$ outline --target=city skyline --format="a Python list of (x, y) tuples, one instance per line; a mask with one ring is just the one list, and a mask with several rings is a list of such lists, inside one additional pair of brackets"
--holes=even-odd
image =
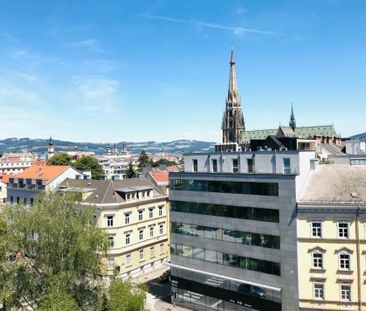
[(366, 111), (364, 90), (366, 65), (363, 58), (366, 45), (360, 39), (366, 26), (362, 13), (366, 7), (362, 1), (354, 1), (346, 6), (343, 1), (309, 1), (301, 4), (288, 1), (274, 1), (264, 4), (238, 0), (223, 4), (217, 1), (158, 1), (151, 3), (147, 1), (102, 4), (92, 1), (49, 3), (45, 1), (0, 1), (0, 36), (2, 43), (0, 66), (0, 139), (11, 137), (44, 138), (50, 136), (63, 140), (105, 142), (188, 139), (221, 141), (221, 117), (224, 110), (229, 77), (230, 48), (234, 47), (237, 66), (238, 84), (247, 130), (274, 128), (280, 124), (288, 126), (292, 102), (298, 126), (334, 124), (337, 131), (345, 137), (365, 131), (363, 117)]

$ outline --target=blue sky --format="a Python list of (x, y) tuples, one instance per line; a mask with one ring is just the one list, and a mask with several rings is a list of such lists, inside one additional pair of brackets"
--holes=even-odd
[(0, 138), (13, 137), (47, 138), (50, 134), (57, 139), (103, 142), (187, 139), (221, 140), (220, 126), (227, 92), (230, 48), (235, 47), (238, 81), (247, 129), (271, 128), (288, 123), (292, 101), (298, 125), (313, 125), (334, 124), (337, 131), (346, 136), (366, 131), (366, 18), (366, 1), (344, 0), (270, 1), (168, 0), (80, 1), (0, 0)]

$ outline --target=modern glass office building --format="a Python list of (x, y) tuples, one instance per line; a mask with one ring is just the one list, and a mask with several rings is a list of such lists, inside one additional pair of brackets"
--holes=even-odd
[[(296, 210), (296, 193), (303, 180), (303, 175), (310, 170), (310, 160), (314, 158), (314, 151), (288, 151), (232, 152), (222, 152), (206, 154), (190, 154), (185, 156), (185, 172), (170, 173), (171, 229), (171, 247), (172, 301), (179, 305), (195, 310), (223, 310), (227, 311), (258, 310), (298, 310), (296, 224), (294, 217)], [(254, 167), (261, 168), (261, 172), (251, 172)], [(247, 160), (255, 158), (255, 162)]]

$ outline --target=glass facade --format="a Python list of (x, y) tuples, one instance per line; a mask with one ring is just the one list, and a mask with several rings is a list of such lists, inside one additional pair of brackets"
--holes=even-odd
[(192, 246), (173, 243), (171, 243), (171, 254), (179, 256), (187, 257), (195, 259), (223, 265), (243, 269), (265, 273), (280, 276), (280, 263), (263, 260), (231, 254), (213, 250), (198, 248)]
[(213, 276), (198, 272), (172, 267), (171, 270), (171, 278), (172, 302), (185, 307), (191, 310), (214, 310), (237, 311), (259, 310), (272, 311), (281, 310), (281, 292), (255, 285), (248, 284), (243, 281), (226, 279), (218, 276)]
[(222, 181), (195, 180), (174, 179), (176, 180), (171, 180), (170, 189), (173, 190), (197, 191), (208, 192), (229, 193), (240, 194), (259, 195), (268, 196), (279, 196), (279, 190), (278, 183), (260, 182), (244, 182)]
[(237, 218), (244, 219), (260, 221), (279, 223), (279, 211), (274, 209), (255, 208), (251, 207), (233, 206), (213, 204), (199, 203), (194, 202), (171, 201), (171, 210), (177, 212), (191, 213), (216, 216)]
[(276, 249), (280, 249), (280, 237), (278, 236), (269, 235), (256, 233), (230, 230), (219, 228), (205, 226), (189, 224), (173, 222), (171, 224), (171, 232), (173, 233), (180, 234), (197, 237), (205, 239), (210, 239), (219, 240), (248, 245), (270, 248)]

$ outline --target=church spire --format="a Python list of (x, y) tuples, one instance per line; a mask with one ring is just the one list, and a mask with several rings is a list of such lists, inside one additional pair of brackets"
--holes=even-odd
[(234, 50), (232, 49), (231, 48), (230, 68), (229, 81), (228, 98), (228, 102), (230, 102), (233, 104), (240, 104), (239, 94), (238, 90), (236, 72), (236, 66), (234, 54)]
[(291, 102), (291, 114), (289, 123), (289, 127), (291, 127), (294, 132), (296, 128), (296, 122), (293, 110), (293, 105)]
[(241, 107), (241, 103), (238, 89), (236, 73), (236, 66), (233, 48), (231, 51), (229, 81), (228, 96), (226, 100), (226, 108), (224, 113), (222, 125), (223, 135), (223, 143), (228, 143), (232, 142), (241, 143), (241, 134), (245, 131), (245, 127), (243, 115)]

